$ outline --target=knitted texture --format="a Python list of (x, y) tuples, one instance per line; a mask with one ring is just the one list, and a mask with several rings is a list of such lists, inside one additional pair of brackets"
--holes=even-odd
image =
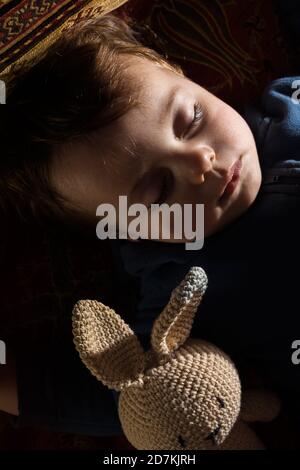
[[(73, 334), (75, 339), (75, 343), (81, 358), (86, 364), (93, 374), (111, 389), (119, 390), (135, 381), (144, 368), (145, 364), (143, 359), (144, 353), (136, 337), (132, 331), (121, 318), (112, 310), (108, 307), (96, 301), (79, 301), (75, 306), (73, 312)], [(100, 378), (98, 371), (101, 371)]]
[(278, 415), (280, 411), (280, 402), (278, 396), (271, 391), (267, 390), (254, 389), (250, 389), (243, 392), (243, 401), (241, 409), (241, 416), (243, 420), (250, 423), (255, 421), (268, 422), (272, 421)]
[[(173, 292), (169, 302), (154, 324), (151, 337), (151, 349), (144, 353), (135, 334), (117, 313), (97, 301), (81, 301), (74, 307), (73, 320), (74, 341), (82, 360), (95, 376), (109, 387), (121, 391), (119, 401), (119, 417), (126, 437), (135, 448), (144, 450), (257, 449), (262, 449), (263, 445), (254, 433), (242, 419), (241, 408), (241, 386), (237, 370), (228, 356), (215, 346), (199, 339), (189, 338), (194, 317), (197, 311), (207, 285), (207, 279), (204, 271), (198, 267), (193, 267), (182, 282)], [(260, 391), (244, 396), (250, 400), (250, 404), (242, 403), (246, 418), (250, 421), (272, 419), (278, 410), (275, 399), (269, 411), (265, 412), (271, 396)]]
[(240, 385), (237, 373), (227, 357), (215, 347), (207, 343), (189, 339), (179, 350), (175, 351), (170, 360), (161, 366), (150, 369), (146, 373), (142, 384), (127, 389), (121, 394), (119, 402), (119, 414), (124, 432), (130, 442), (138, 449), (154, 450), (159, 449), (212, 449), (221, 444), (231, 429), (239, 413), (240, 399)]
[(207, 277), (203, 270), (193, 268), (187, 275), (183, 284), (177, 287), (172, 294), (169, 302), (154, 324), (152, 331), (151, 340), (152, 347), (160, 355), (168, 354), (170, 350), (181, 345), (189, 335), (191, 330), (195, 313), (205, 291), (207, 286)]

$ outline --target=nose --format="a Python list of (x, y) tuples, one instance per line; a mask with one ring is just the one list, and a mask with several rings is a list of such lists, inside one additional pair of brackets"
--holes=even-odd
[(203, 183), (205, 179), (205, 175), (213, 169), (213, 165), (216, 158), (215, 151), (211, 146), (198, 144), (196, 145), (189, 145), (185, 144), (184, 149), (180, 149), (176, 154), (173, 162), (176, 167), (175, 171), (177, 170), (179, 173), (181, 178), (185, 177), (190, 183), (195, 184)]

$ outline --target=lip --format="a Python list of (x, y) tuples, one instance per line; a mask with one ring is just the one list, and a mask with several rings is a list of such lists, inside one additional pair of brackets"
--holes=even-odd
[(220, 205), (224, 205), (228, 200), (235, 190), (239, 182), (242, 168), (242, 162), (240, 157), (234, 164), (232, 164), (225, 177), (225, 183), (219, 197), (219, 203)]

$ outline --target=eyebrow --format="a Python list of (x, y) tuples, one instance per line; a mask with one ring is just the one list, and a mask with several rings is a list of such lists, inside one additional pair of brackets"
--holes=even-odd
[(160, 114), (158, 121), (159, 124), (162, 125), (164, 121), (170, 112), (172, 108), (173, 104), (178, 93), (182, 86), (176, 85), (171, 90), (164, 104), (163, 103), (162, 111)]

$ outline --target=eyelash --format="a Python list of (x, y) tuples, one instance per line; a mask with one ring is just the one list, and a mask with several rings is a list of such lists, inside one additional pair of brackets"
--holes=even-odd
[(203, 109), (199, 102), (196, 102), (194, 106), (194, 117), (185, 134), (185, 135), (190, 131), (202, 120), (203, 116)]
[(191, 124), (190, 129), (194, 128), (197, 123), (203, 118), (203, 109), (199, 102), (196, 102), (194, 106), (194, 118)]
[[(170, 178), (170, 175), (166, 175), (163, 183), (162, 190), (160, 196), (158, 200), (153, 203), (156, 204), (161, 204), (166, 201), (169, 196), (171, 192), (172, 186), (172, 178)], [(201, 120), (203, 117), (203, 109), (199, 102), (196, 102), (194, 106), (194, 117), (186, 132), (187, 133), (193, 129)]]

